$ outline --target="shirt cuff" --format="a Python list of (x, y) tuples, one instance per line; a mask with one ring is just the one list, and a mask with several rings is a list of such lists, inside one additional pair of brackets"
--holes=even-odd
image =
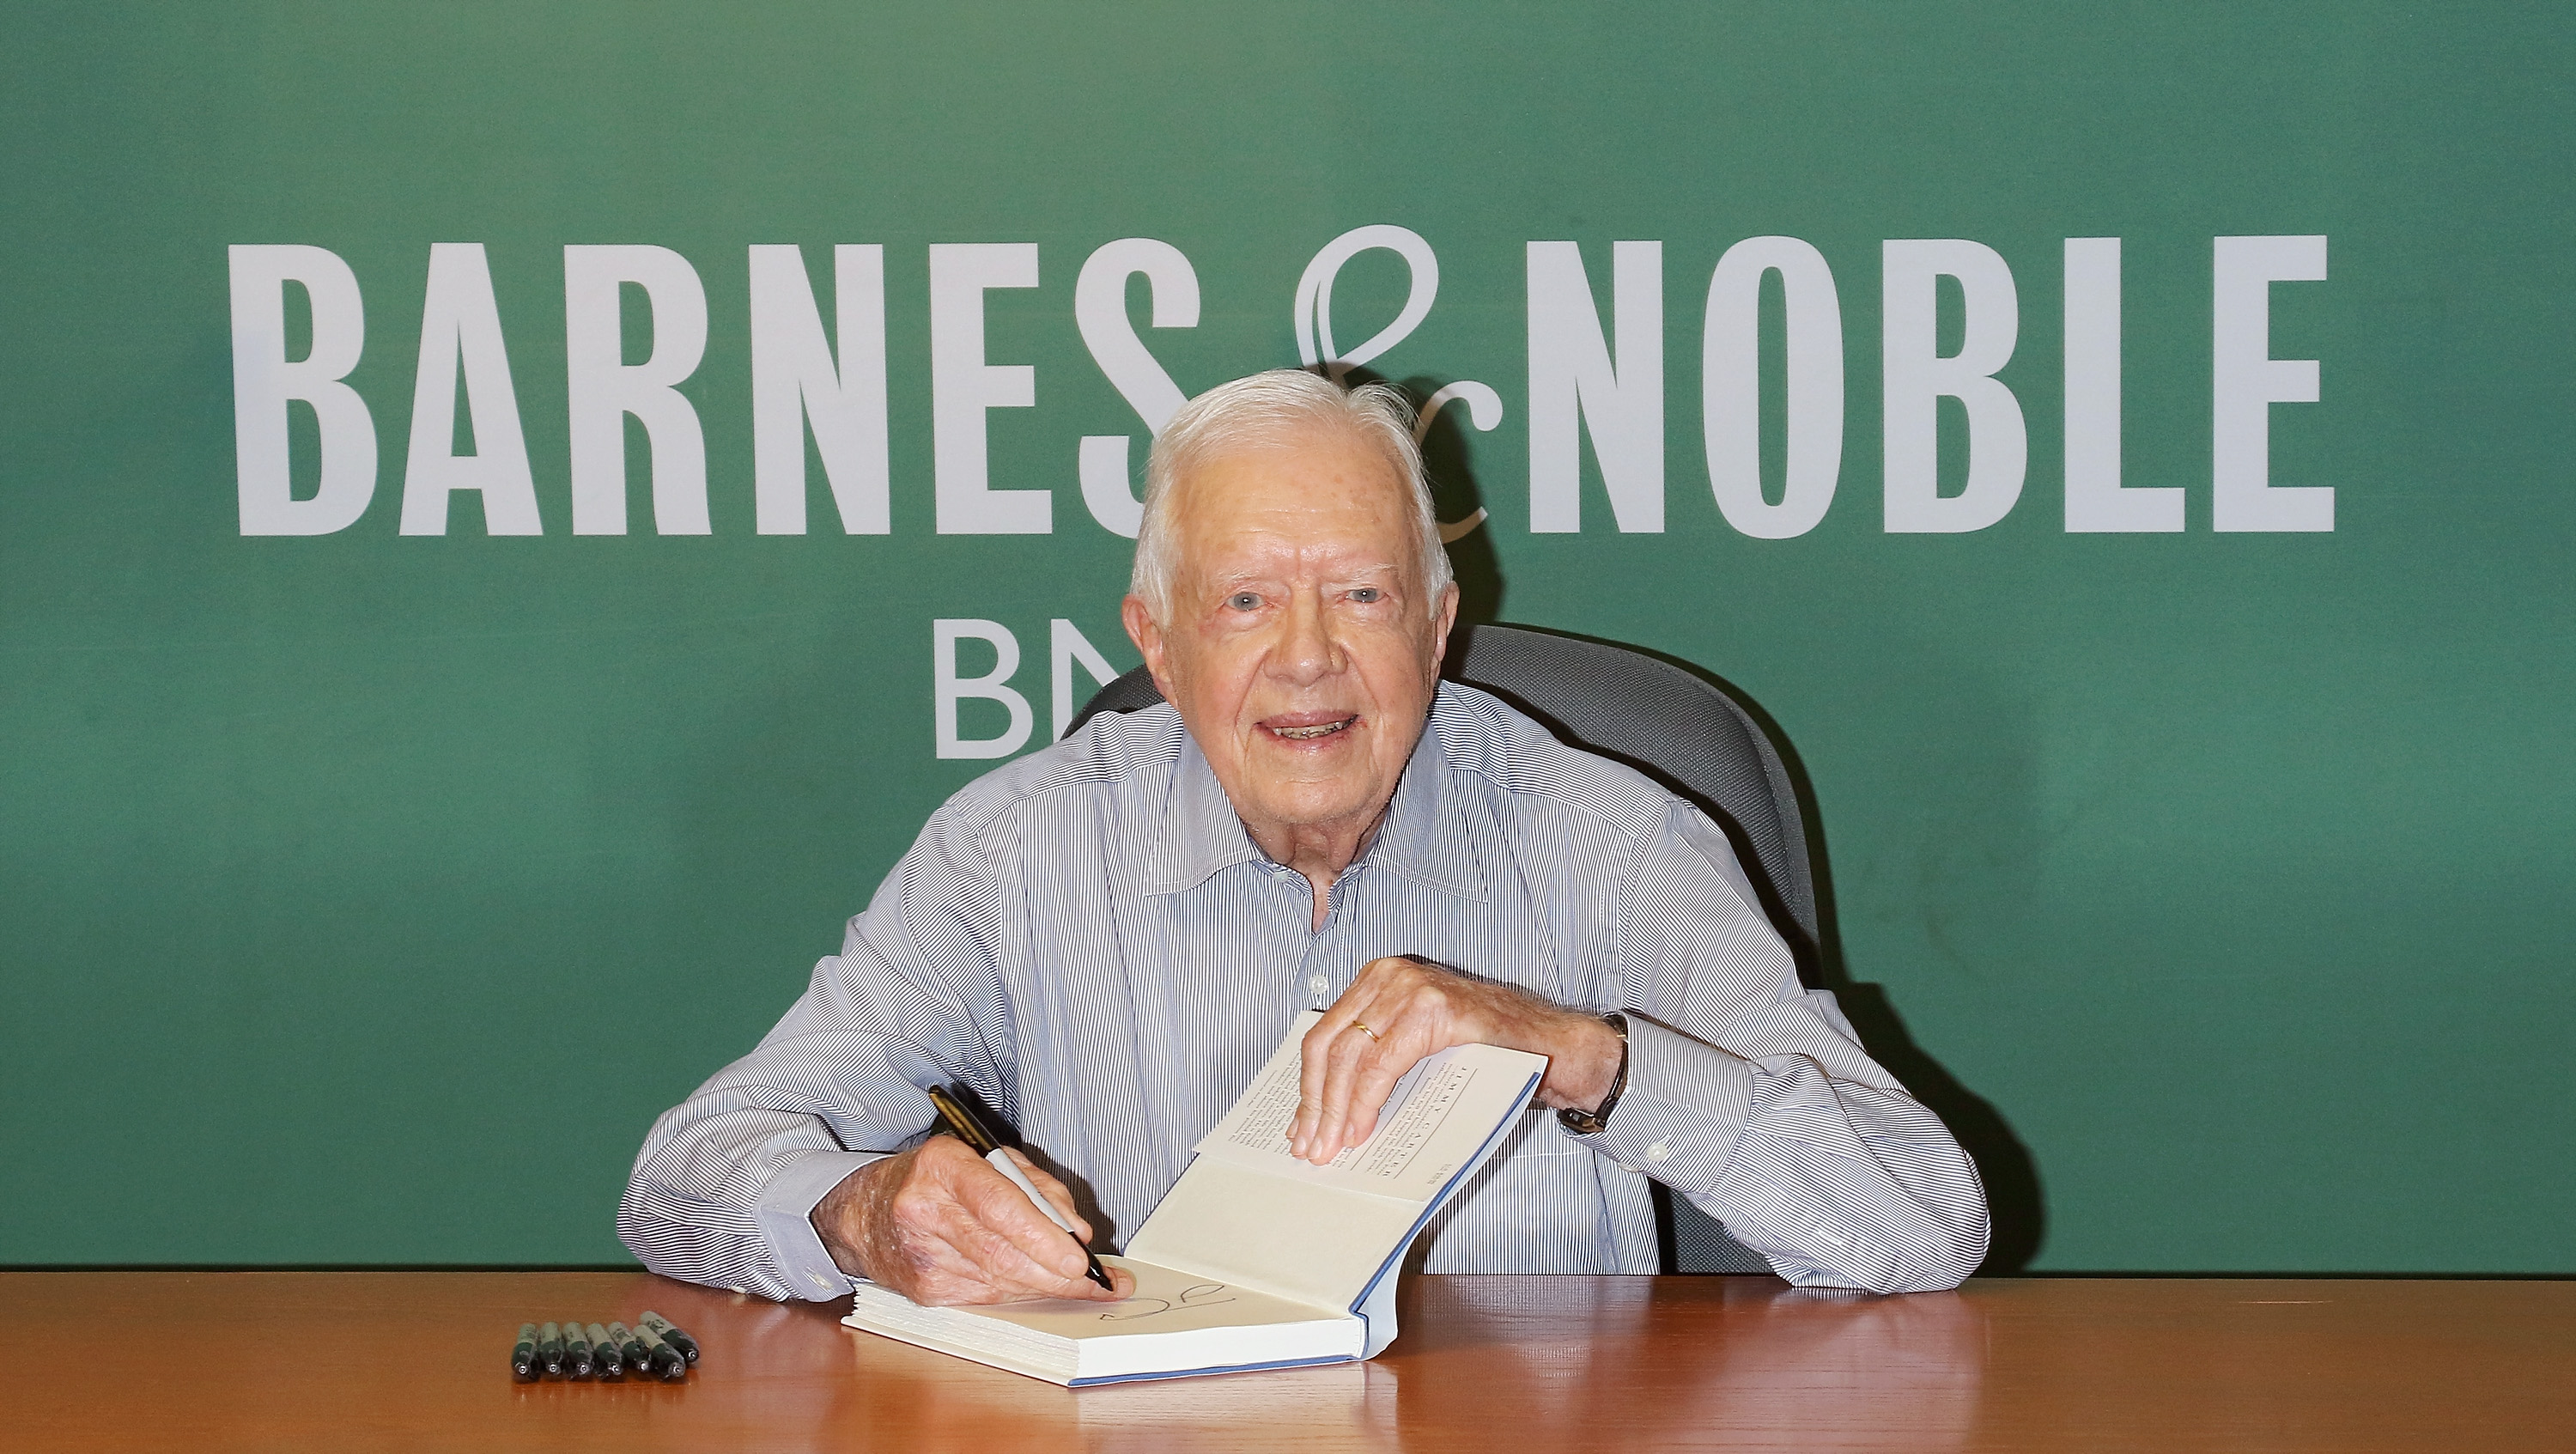
[(1628, 1013), (1628, 1081), (1602, 1132), (1573, 1138), (1632, 1172), (1640, 1172), (1686, 1193), (1704, 1193), (1715, 1187), (1732, 1159), (1735, 1142), (1748, 1117), (1753, 1085), (1752, 1062), (1646, 1019), (1632, 1011)]
[(757, 1221), (771, 1258), (788, 1287), (802, 1300), (827, 1301), (847, 1294), (856, 1282), (833, 1262), (810, 1218), (814, 1207), (847, 1176), (882, 1157), (882, 1153), (809, 1151), (792, 1158), (763, 1188), (757, 1210)]

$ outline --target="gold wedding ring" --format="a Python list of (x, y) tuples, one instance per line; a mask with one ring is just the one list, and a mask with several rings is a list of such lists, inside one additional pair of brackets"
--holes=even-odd
[(1373, 1042), (1382, 1043), (1382, 1039), (1373, 1029), (1364, 1022), (1355, 1019), (1352, 1023), (1356, 1028), (1369, 1035)]

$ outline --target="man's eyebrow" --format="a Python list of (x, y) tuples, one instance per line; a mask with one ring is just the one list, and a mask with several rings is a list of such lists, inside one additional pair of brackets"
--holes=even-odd
[[(1204, 586), (1226, 594), (1245, 588), (1264, 588), (1285, 583), (1298, 572), (1262, 567), (1208, 570), (1198, 574), (1198, 580)], [(1339, 584), (1363, 580), (1373, 583), (1400, 581), (1404, 564), (1393, 560), (1362, 563), (1322, 563), (1315, 574), (1326, 583)]]
[(1229, 572), (1211, 572), (1202, 577), (1203, 583), (1228, 593), (1240, 588), (1252, 586), (1267, 586), (1281, 578), (1275, 573), (1258, 571), (1233, 571)]

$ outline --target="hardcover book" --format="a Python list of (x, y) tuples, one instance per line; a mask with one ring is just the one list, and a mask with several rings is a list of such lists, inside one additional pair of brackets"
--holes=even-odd
[(1189, 1166), (1113, 1263), (1137, 1277), (1135, 1294), (1119, 1303), (1053, 1300), (970, 1308), (924, 1307), (882, 1287), (858, 1285), (847, 1325), (1070, 1387), (1373, 1358), (1395, 1337), (1394, 1291), (1405, 1252), (1429, 1218), (1473, 1177), (1535, 1094), (1547, 1064), (1543, 1056), (1486, 1045), (1457, 1046), (1424, 1059), (1394, 1086), (1370, 1139), (1318, 1167), (1292, 1156), (1286, 1138), (1298, 1105), (1301, 1040), (1319, 1013), (1301, 1014), (1252, 1085), (1198, 1145)]

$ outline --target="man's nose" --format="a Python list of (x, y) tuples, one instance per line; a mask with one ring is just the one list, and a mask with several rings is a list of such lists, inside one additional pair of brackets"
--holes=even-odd
[(1281, 635), (1271, 655), (1271, 672), (1294, 684), (1308, 685), (1340, 670), (1339, 645), (1333, 640), (1319, 593), (1300, 592), (1293, 595), (1281, 621)]

